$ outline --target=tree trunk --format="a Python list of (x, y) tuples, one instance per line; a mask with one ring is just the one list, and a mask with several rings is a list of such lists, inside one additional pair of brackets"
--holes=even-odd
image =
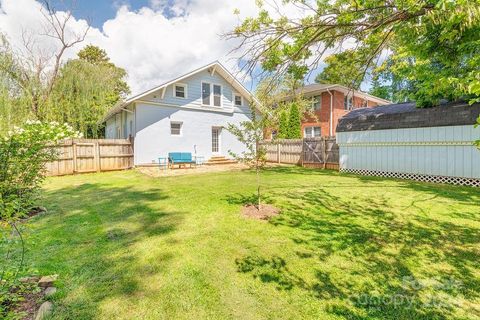
[(257, 165), (256, 169), (257, 183), (257, 209), (260, 210), (261, 208), (261, 202), (260, 185), (260, 173), (258, 165), (258, 162)]

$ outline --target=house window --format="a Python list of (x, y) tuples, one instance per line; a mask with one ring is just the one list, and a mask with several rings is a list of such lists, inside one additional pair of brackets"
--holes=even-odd
[(352, 109), (352, 105), (353, 101), (352, 97), (345, 96), (344, 99), (344, 109), (346, 110), (350, 110)]
[(187, 96), (187, 86), (184, 84), (175, 84), (174, 87), (174, 96), (177, 98), (186, 98)]
[(171, 135), (177, 135), (177, 136), (181, 135), (182, 131), (182, 122), (172, 122), (170, 123), (171, 131)]
[(222, 106), (222, 86), (220, 85), (203, 82), (202, 83), (202, 104), (207, 106), (211, 106), (212, 104), (212, 99), (213, 101), (213, 106), (220, 107)]
[(234, 98), (234, 102), (235, 106), (242, 106), (243, 104), (242, 100), (242, 96), (240, 95), (235, 95)]
[(217, 107), (221, 107), (222, 103), (222, 87), (219, 85), (213, 85), (213, 105)]
[(315, 111), (317, 111), (321, 109), (321, 96), (314, 96), (312, 99), (312, 109)]
[(205, 105), (210, 105), (210, 94), (211, 90), (210, 89), (210, 84), (208, 83), (202, 83), (202, 104)]
[(305, 138), (320, 137), (321, 135), (321, 131), (320, 127), (316, 126), (313, 126), (309, 127), (305, 127), (304, 130), (304, 136)]

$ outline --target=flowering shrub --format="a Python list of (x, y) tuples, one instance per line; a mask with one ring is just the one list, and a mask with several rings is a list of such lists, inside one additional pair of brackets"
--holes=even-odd
[(16, 127), (5, 136), (0, 138), (0, 223), (10, 223), (16, 219), (24, 217), (32, 207), (38, 193), (41, 183), (45, 176), (45, 163), (56, 159), (58, 152), (51, 146), (60, 140), (82, 136), (67, 124), (60, 124), (55, 122), (49, 123), (42, 123), (38, 121), (28, 121), (22, 128)]

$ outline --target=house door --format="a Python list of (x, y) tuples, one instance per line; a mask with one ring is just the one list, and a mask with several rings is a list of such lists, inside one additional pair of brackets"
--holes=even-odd
[(212, 127), (212, 153), (215, 154), (220, 154), (220, 144), (221, 128), (217, 127)]

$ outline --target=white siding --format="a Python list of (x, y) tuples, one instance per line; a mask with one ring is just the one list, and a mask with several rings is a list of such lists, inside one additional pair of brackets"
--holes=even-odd
[(121, 138), (126, 139), (131, 135), (133, 138), (135, 135), (135, 124), (134, 111), (130, 112), (126, 111), (121, 111), (107, 119), (106, 123), (105, 136), (108, 139), (112, 139)]
[(402, 173), (409, 173), (468, 178), (480, 178), (480, 151), (473, 145), (473, 141), (480, 139), (480, 129), (476, 129), (472, 126), (452, 126), (448, 127), (437, 127), (379, 130), (348, 132), (337, 132), (337, 142), (340, 148), (340, 169), (350, 169)]
[[(163, 89), (161, 89), (141, 99), (145, 101), (149, 101), (171, 105), (183, 106), (195, 108), (203, 108), (201, 97), (201, 83), (206, 82), (214, 84), (220, 84), (222, 87), (222, 103), (223, 109), (233, 112), (234, 110), (234, 89), (225, 79), (217, 74), (212, 75), (207, 71), (203, 71), (182, 80), (181, 83), (187, 85), (187, 98), (175, 98), (173, 92), (173, 85), (166, 87), (163, 99), (161, 98)], [(242, 97), (246, 108), (248, 106), (247, 97)]]
[(115, 131), (116, 125), (114, 116), (108, 118), (106, 122), (105, 137), (108, 139), (114, 139), (116, 134)]
[[(117, 127), (120, 126), (121, 138), (127, 138), (130, 134), (135, 137), (134, 150), (134, 160), (136, 165), (147, 164), (158, 161), (158, 157), (165, 157), (170, 152), (190, 152), (194, 155), (203, 156), (208, 160), (212, 155), (212, 127), (226, 127), (228, 123), (238, 124), (241, 122), (250, 120), (251, 115), (247, 97), (243, 96), (243, 106), (234, 106), (234, 94), (238, 94), (234, 89), (224, 78), (217, 74), (212, 74), (207, 71), (202, 71), (182, 80), (180, 84), (186, 84), (187, 98), (175, 98), (174, 93), (174, 85), (167, 86), (164, 91), (160, 89), (136, 101), (129, 106), (133, 113), (122, 111), (107, 120), (106, 134), (107, 138), (116, 138)], [(203, 81), (213, 84), (218, 84), (222, 86), (222, 108), (203, 106), (202, 102), (201, 85)], [(222, 128), (220, 138), (220, 150), (219, 155), (229, 157), (229, 150), (238, 153), (244, 151), (245, 146), (226, 130)], [(170, 121), (183, 123), (181, 136), (171, 136), (170, 131)], [(133, 132), (130, 131), (130, 121), (132, 121)]]
[[(250, 118), (250, 114), (247, 110), (243, 110), (233, 113), (226, 113), (203, 111), (153, 105), (138, 103), (136, 109), (136, 124), (137, 128), (134, 147), (135, 149), (135, 165), (148, 164), (158, 161), (158, 156), (166, 157), (169, 152), (191, 152), (193, 155), (204, 156), (206, 160), (212, 156), (212, 139), (211, 135), (212, 127), (223, 127), (230, 123), (238, 124), (243, 121), (248, 121)], [(222, 129), (220, 144), (220, 154), (229, 157), (228, 149), (238, 153), (244, 150), (244, 145), (226, 130)], [(172, 136), (170, 133), (170, 121), (183, 123), (181, 136)]]

